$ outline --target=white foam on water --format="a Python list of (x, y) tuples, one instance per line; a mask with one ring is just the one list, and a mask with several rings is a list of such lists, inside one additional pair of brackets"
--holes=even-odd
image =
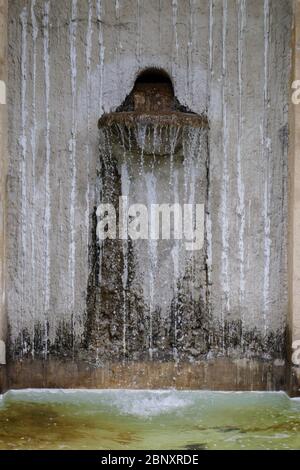
[(126, 390), (85, 390), (33, 389), (25, 390), (13, 390), (6, 393), (3, 397), (3, 403), (6, 399), (33, 403), (52, 403), (76, 405), (99, 405), (99, 411), (103, 405), (106, 410), (110, 409), (124, 415), (132, 415), (142, 417), (149, 417), (172, 412), (183, 409), (190, 406), (194, 403), (196, 396), (192, 394), (167, 390), (165, 391), (158, 390), (154, 391)]
[(1, 395), (2, 399), (13, 398), (20, 400), (29, 401), (33, 398), (37, 400), (39, 399), (43, 401), (50, 399), (58, 401), (68, 398), (77, 397), (79, 401), (95, 398), (118, 398), (121, 396), (131, 399), (134, 397), (138, 400), (145, 396), (148, 398), (150, 396), (177, 396), (185, 398), (201, 399), (208, 398), (217, 398), (223, 396), (242, 397), (247, 398), (248, 396), (252, 398), (256, 396), (260, 398), (280, 397), (289, 401), (300, 401), (300, 397), (291, 398), (283, 391), (230, 391), (191, 390), (178, 390), (174, 388), (162, 389), (86, 389), (34, 388), (28, 388), (24, 389), (12, 389)]
[(132, 416), (149, 419), (166, 414), (172, 415), (177, 414), (184, 416), (202, 417), (208, 413), (216, 414), (226, 409), (240, 410), (256, 407), (260, 409), (278, 407), (284, 408), (296, 402), (300, 402), (300, 398), (291, 400), (284, 392), (265, 392), (259, 391), (239, 392), (194, 390), (178, 391), (173, 389), (161, 390), (154, 390), (94, 389), (27, 389), (23, 390), (11, 390), (0, 397), (0, 404), (4, 405), (6, 401), (10, 403), (17, 402), (44, 404), (55, 404), (81, 408), (82, 412), (107, 413)]
[(180, 398), (174, 395), (170, 394), (161, 394), (157, 395), (153, 394), (142, 398), (138, 400), (128, 400), (128, 397), (122, 400), (118, 400), (115, 404), (119, 410), (123, 414), (128, 414), (137, 416), (146, 417), (156, 416), (167, 413), (172, 413), (177, 410), (181, 410), (193, 404), (191, 400), (184, 398)]

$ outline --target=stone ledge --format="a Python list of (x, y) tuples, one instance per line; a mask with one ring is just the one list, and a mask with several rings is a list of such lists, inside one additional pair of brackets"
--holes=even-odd
[(154, 363), (147, 362), (143, 363), (105, 364), (98, 368), (83, 362), (76, 362), (51, 359), (46, 361), (38, 360), (28, 360), (11, 362), (7, 366), (8, 389), (37, 388), (81, 388), (100, 389), (104, 388), (149, 389), (160, 389), (173, 388), (191, 390), (240, 391), (285, 391), (293, 396), (300, 395), (300, 369), (292, 372), (289, 366), (282, 363), (247, 360), (231, 360), (224, 358), (219, 358), (196, 364), (181, 363), (177, 364), (168, 362)]
[(98, 128), (107, 127), (111, 127), (120, 124), (130, 127), (135, 127), (139, 125), (166, 126), (176, 126), (180, 127), (189, 126), (193, 128), (208, 128), (208, 121), (202, 116), (194, 114), (178, 112), (174, 111), (167, 114), (163, 114), (151, 112), (147, 113), (129, 112), (116, 112), (103, 115), (98, 123)]

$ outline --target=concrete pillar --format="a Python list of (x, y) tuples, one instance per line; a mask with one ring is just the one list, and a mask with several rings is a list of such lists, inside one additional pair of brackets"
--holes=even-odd
[(0, 368), (6, 361), (6, 357), (5, 346), (7, 327), (5, 305), (5, 259), (6, 243), (5, 239), (6, 219), (6, 188), (7, 166), (8, 157), (7, 154), (7, 117), (6, 94), (7, 72), (7, 16), (8, 4), (7, 0), (0, 0)]
[(291, 361), (294, 366), (290, 378), (291, 382), (290, 391), (292, 395), (300, 395), (300, 287), (300, 0), (294, 0), (294, 22), (292, 52), (292, 73), (291, 77), (292, 95), (292, 103), (290, 107), (290, 120), (289, 125), (290, 129), (289, 164), (289, 313), (290, 353)]

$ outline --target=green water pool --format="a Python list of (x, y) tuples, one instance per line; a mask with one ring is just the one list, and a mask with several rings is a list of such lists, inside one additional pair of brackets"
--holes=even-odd
[(115, 390), (95, 391), (71, 390), (67, 391), (53, 390), (26, 390), (10, 392), (0, 398), (0, 449), (45, 449), (154, 450), (177, 450), (192, 449), (196, 450), (233, 449), (300, 449), (300, 400), (290, 400), (284, 393), (235, 393), (184, 391), (141, 391)]

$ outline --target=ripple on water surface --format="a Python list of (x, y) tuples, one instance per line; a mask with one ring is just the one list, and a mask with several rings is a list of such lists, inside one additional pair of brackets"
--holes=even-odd
[(300, 401), (290, 399), (283, 393), (235, 393), (184, 391), (140, 391), (118, 390), (89, 391), (79, 390), (27, 390), (23, 391), (12, 391), (0, 398), (0, 449), (187, 449), (300, 449)]

